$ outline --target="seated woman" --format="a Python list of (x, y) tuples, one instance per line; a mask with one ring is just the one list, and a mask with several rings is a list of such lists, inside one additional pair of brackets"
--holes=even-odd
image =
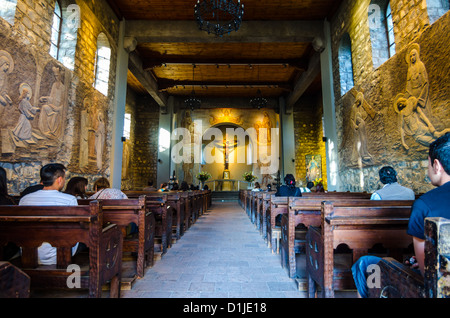
[(284, 179), (285, 183), (285, 185), (283, 185), (279, 188), (275, 194), (275, 196), (282, 197), (298, 197), (302, 196), (302, 194), (300, 188), (296, 187), (296, 182), (294, 176), (291, 174), (287, 174)]
[(78, 199), (87, 199), (88, 197), (86, 193), (87, 185), (88, 187), (88, 181), (86, 178), (82, 177), (74, 177), (69, 180), (69, 181), (64, 192), (70, 194), (74, 196)]
[(110, 184), (107, 178), (101, 177), (101, 178), (97, 179), (94, 184), (94, 188), (95, 194), (89, 197), (89, 199), (128, 199), (127, 195), (122, 192), (121, 190), (113, 188), (110, 188)]
[(259, 183), (257, 182), (255, 182), (255, 187), (251, 190), (254, 191), (262, 191), (262, 190)]

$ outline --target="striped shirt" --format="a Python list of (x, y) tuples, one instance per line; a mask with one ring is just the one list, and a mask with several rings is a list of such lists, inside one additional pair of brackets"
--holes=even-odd
[[(18, 205), (31, 206), (70, 206), (79, 205), (75, 196), (69, 194), (63, 193), (57, 190), (38, 190), (38, 191), (28, 194), (21, 198)], [(38, 248), (38, 260), (39, 264), (45, 265), (49, 265), (56, 264), (56, 257), (57, 249), (46, 242), (42, 242), (44, 243)], [(72, 255), (74, 255), (78, 247), (78, 242), (72, 249)]]

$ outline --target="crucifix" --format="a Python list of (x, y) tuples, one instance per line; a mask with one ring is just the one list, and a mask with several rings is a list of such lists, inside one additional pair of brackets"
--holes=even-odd
[(230, 148), (233, 148), (238, 144), (236, 142), (232, 142), (228, 139), (228, 135), (226, 135), (221, 146), (223, 147), (224, 161), (224, 167), (223, 178), (226, 179), (230, 179), (229, 162), (229, 155), (232, 150), (230, 152)]

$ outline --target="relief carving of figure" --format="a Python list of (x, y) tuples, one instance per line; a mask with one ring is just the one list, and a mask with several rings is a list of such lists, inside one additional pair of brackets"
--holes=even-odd
[[(271, 128), (273, 127), (269, 115), (265, 110), (263, 113), (263, 120), (261, 121), (257, 121), (254, 125), (254, 127), (256, 131), (257, 137), (257, 142), (260, 143), (267, 144), (271, 144)], [(259, 130), (262, 129), (264, 130)], [(262, 134), (260, 133), (263, 132)]]
[(357, 92), (356, 99), (351, 108), (350, 119), (351, 126), (353, 129), (353, 141), (351, 157), (351, 164), (354, 165), (366, 164), (367, 165), (373, 164), (373, 159), (371, 155), (368, 150), (368, 145), (366, 127), (366, 120), (369, 115), (371, 119), (374, 119), (376, 113), (372, 107), (367, 103), (362, 92)]
[(87, 126), (88, 132), (88, 153), (89, 161), (96, 161), (96, 137), (97, 131), (99, 124), (98, 111), (99, 113), (98, 106), (98, 99), (94, 94), (93, 98), (93, 102), (88, 104), (88, 128)]
[(223, 109), (221, 110), (222, 114), (221, 115), (217, 117), (213, 115), (210, 115), (210, 125), (215, 125), (219, 123), (230, 122), (239, 125), (243, 124), (242, 123), (242, 115), (236, 116), (237, 117), (232, 117), (229, 109)]
[(450, 131), (450, 127), (440, 132), (438, 132), (423, 111), (420, 105), (420, 101), (416, 97), (412, 96), (406, 99), (404, 94), (399, 94), (396, 98), (393, 107), (397, 114), (399, 114), (399, 126), (401, 137), (401, 142), (404, 148), (408, 151), (409, 147), (405, 142), (404, 138), (405, 134), (413, 137), (417, 143), (427, 147), (436, 139)]
[(30, 101), (32, 94), (32, 90), (30, 86), (26, 83), (22, 83), (19, 88), (20, 92), (19, 103), (19, 110), (21, 114), (18, 122), (16, 126), (12, 131), (12, 132), (18, 139), (23, 140), (28, 140), (32, 138), (32, 133), (31, 120), (33, 120), (37, 112), (39, 112), (39, 107), (33, 107), (29, 101)]
[(0, 117), (2, 113), (5, 106), (12, 106), (12, 101), (7, 92), (8, 87), (7, 86), (7, 75), (11, 73), (14, 69), (14, 61), (10, 54), (4, 50), (0, 50)]
[(95, 148), (97, 163), (97, 167), (100, 171), (102, 169), (103, 155), (103, 151), (105, 140), (106, 126), (105, 128), (104, 116), (102, 111), (99, 111), (97, 117), (97, 128), (95, 132)]
[(420, 46), (414, 42), (410, 47), (406, 56), (406, 61), (408, 65), (407, 77), (406, 86), (406, 92), (404, 97), (408, 99), (411, 95), (417, 99), (417, 103), (421, 108), (426, 109), (426, 113), (430, 112), (429, 93), (429, 86), (428, 75), (424, 64), (420, 58)]
[(52, 69), (55, 77), (55, 81), (52, 85), (51, 91), (49, 96), (44, 96), (40, 98), (40, 102), (43, 103), (41, 110), (41, 114), (39, 120), (39, 128), (42, 134), (47, 138), (52, 139), (59, 138), (62, 132), (62, 120), (64, 104), (65, 87), (62, 81), (62, 69), (59, 67), (53, 67)]

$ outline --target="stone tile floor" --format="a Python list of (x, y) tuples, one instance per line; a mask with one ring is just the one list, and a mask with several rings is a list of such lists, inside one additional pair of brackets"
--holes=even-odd
[(306, 292), (298, 290), (295, 280), (289, 278), (285, 269), (281, 267), (279, 254), (273, 254), (260, 234), (243, 210), (236, 201), (214, 202), (210, 210), (199, 218), (195, 224), (184, 234), (152, 268), (147, 269), (144, 278), (136, 280), (132, 286), (131, 290), (121, 290), (121, 298), (307, 298)]

